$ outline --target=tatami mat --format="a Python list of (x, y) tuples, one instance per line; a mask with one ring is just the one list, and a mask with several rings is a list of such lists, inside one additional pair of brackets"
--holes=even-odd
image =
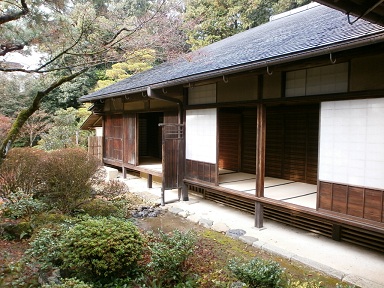
[(305, 195), (301, 195), (301, 196), (284, 200), (282, 201), (298, 205), (304, 206), (309, 208), (316, 209), (317, 192), (314, 192), (313, 193)]
[(247, 192), (248, 190), (252, 190), (254, 191), (256, 187), (256, 183), (255, 179), (246, 179), (244, 180), (239, 180), (235, 182), (230, 182), (220, 183), (220, 186), (226, 188), (244, 192)]
[[(264, 186), (264, 195), (265, 197), (299, 205), (316, 209), (317, 186), (315, 185), (298, 182), (296, 182), (289, 180), (270, 177), (265, 177)], [(222, 187), (242, 192), (255, 195), (256, 191), (256, 178), (255, 174), (231, 172), (220, 174), (219, 176), (219, 185)]]
[(231, 173), (227, 174), (219, 175), (219, 182), (220, 184), (224, 183), (233, 182), (242, 182), (245, 180), (251, 180), (253, 179), (254, 184), (255, 182), (256, 176), (253, 174), (252, 174), (240, 172), (236, 173)]
[(265, 177), (264, 182), (264, 186), (265, 188), (277, 186), (284, 185), (290, 183), (294, 183), (294, 181), (282, 179), (269, 177)]
[(219, 168), (219, 175), (233, 173), (235, 173), (235, 171), (222, 168)]
[(309, 184), (298, 182), (294, 182), (292, 183), (288, 183), (288, 184), (270, 187), (265, 188), (264, 191), (264, 196), (270, 198), (278, 200), (284, 200), (305, 195), (312, 193), (316, 193), (317, 189), (316, 185)]

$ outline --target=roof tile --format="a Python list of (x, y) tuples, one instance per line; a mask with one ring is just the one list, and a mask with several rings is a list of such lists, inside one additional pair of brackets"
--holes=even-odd
[(380, 33), (384, 34), (384, 27), (361, 20), (352, 25), (348, 23), (346, 15), (336, 10), (320, 5), (312, 5), (312, 8), (281, 18), (272, 21), (217, 42), (182, 56), (177, 59), (159, 65), (85, 96), (79, 99), (84, 102), (142, 91), (145, 91), (147, 86), (155, 85), (164, 87), (189, 82), (192, 76), (203, 78), (227, 69), (239, 67), (250, 64), (262, 63), (266, 66), (268, 62), (283, 56), (292, 56), (298, 53), (310, 53), (316, 49), (357, 40)]

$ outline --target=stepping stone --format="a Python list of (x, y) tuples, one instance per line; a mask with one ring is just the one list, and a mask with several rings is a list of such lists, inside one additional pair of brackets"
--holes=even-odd
[(177, 214), (183, 211), (182, 209), (175, 207), (170, 207), (169, 206), (168, 211), (174, 214)]
[(199, 220), (199, 224), (206, 228), (210, 228), (213, 224), (213, 221), (208, 219), (202, 218)]
[(230, 229), (229, 228), (225, 223), (221, 222), (214, 222), (212, 226), (211, 227), (212, 230), (219, 232), (226, 232)]
[(231, 229), (227, 231), (226, 234), (227, 235), (232, 238), (237, 239), (241, 236), (245, 235), (246, 233), (246, 231), (241, 229)]
[(258, 238), (253, 237), (249, 236), (240, 236), (239, 239), (243, 242), (249, 245), (251, 245), (255, 242), (258, 241)]

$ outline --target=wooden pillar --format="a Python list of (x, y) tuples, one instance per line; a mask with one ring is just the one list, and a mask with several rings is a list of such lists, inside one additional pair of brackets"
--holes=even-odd
[[(260, 102), (257, 106), (257, 115), (256, 148), (256, 197), (264, 197), (264, 189), (265, 167), (265, 159), (266, 127), (266, 110), (265, 106)], [(255, 225), (258, 229), (263, 227), (263, 207), (260, 202), (256, 202), (255, 207)]]
[[(185, 135), (186, 129), (186, 115), (185, 111), (183, 107), (180, 107), (180, 108), (182, 115), (179, 116), (180, 122), (179, 124), (184, 124), (184, 126), (180, 127), (181, 131), (181, 138), (179, 141), (179, 169), (178, 173), (179, 187), (182, 186), (181, 187), (181, 192), (179, 188), (179, 193), (181, 193), (181, 197), (183, 201), (187, 201), (189, 200), (188, 189), (187, 185), (184, 182), (185, 174), (186, 152), (186, 139)], [(188, 88), (183, 88), (183, 103), (188, 103)]]
[(150, 174), (148, 174), (147, 182), (147, 186), (148, 188), (152, 188), (152, 175)]
[(122, 169), (122, 173), (123, 179), (126, 179), (127, 175), (127, 170), (124, 166), (123, 164)]

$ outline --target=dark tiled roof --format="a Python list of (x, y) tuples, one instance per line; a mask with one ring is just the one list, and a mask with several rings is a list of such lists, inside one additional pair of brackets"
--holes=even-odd
[(384, 27), (361, 20), (352, 25), (347, 22), (346, 15), (336, 10), (317, 4), (303, 11), (280, 18), (212, 44), (183, 56), (173, 61), (167, 62), (90, 94), (79, 98), (83, 102), (143, 91), (149, 86), (153, 88), (159, 88), (179, 84), (186, 84), (193, 81), (223, 75), (227, 73), (240, 71), (275, 64), (279, 61), (291, 61), (299, 57), (309, 57), (318, 53), (326, 54), (344, 49), (348, 45), (363, 45), (364, 41), (380, 35), (380, 41), (383, 41)]

